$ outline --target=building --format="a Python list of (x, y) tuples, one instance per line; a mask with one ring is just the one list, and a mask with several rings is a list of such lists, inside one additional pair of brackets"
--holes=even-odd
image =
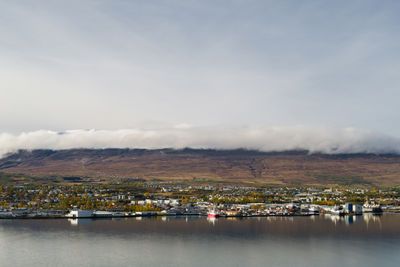
[(351, 203), (346, 203), (344, 206), (344, 208), (347, 214), (348, 213), (352, 213), (353, 211), (353, 204)]
[(356, 204), (354, 204), (353, 207), (353, 212), (357, 215), (362, 214), (363, 210), (363, 209), (362, 205)]
[(66, 216), (66, 217), (75, 218), (84, 218), (93, 217), (93, 212), (90, 210), (80, 210), (75, 208), (69, 212)]

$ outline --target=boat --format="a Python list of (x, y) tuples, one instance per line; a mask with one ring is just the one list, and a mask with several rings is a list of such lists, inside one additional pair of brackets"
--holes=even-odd
[(313, 205), (309, 207), (308, 211), (310, 215), (319, 215), (320, 211), (319, 207)]
[(381, 205), (375, 201), (369, 201), (367, 200), (364, 204), (362, 208), (363, 213), (364, 212), (377, 213), (382, 213), (383, 211)]
[(219, 217), (219, 213), (214, 209), (212, 210), (210, 210), (207, 215), (209, 216), (207, 217), (215, 218)]
[(383, 211), (380, 205), (378, 205), (373, 207), (372, 208), (372, 213), (376, 213), (374, 214), (378, 213), (382, 213)]
[(335, 207), (331, 209), (331, 214), (334, 215), (344, 216), (346, 213), (346, 212), (342, 206), (337, 207), (336, 205)]

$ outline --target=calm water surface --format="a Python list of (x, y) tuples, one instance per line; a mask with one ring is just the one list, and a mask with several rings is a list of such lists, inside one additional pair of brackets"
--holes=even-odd
[(203, 217), (157, 218), (99, 219), (95, 220), (85, 219), (74, 220), (58, 219), (36, 220), (0, 220), (0, 266), (65, 266), (69, 265), (86, 266), (259, 266), (400, 266), (400, 215), (386, 214), (382, 216), (365, 215), (342, 218), (332, 217), (328, 215), (311, 217), (257, 218), (235, 219), (221, 218), (211, 221)]

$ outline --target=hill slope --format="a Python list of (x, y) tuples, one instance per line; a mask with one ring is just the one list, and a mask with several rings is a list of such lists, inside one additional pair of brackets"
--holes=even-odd
[(39, 177), (57, 176), (64, 177), (95, 177), (107, 180), (119, 178), (138, 178), (149, 179), (203, 181), (260, 183), (265, 184), (362, 184), (393, 185), (400, 184), (400, 155), (381, 155), (363, 154), (335, 155), (309, 154), (303, 151), (298, 151), (275, 153), (267, 153), (243, 150), (233, 150), (227, 151), (186, 149), (182, 150), (163, 149), (157, 150), (103, 149), (73, 149), (56, 151), (46, 150), (22, 151), (4, 158), (0, 159), (0, 172), (11, 173), (19, 173)]

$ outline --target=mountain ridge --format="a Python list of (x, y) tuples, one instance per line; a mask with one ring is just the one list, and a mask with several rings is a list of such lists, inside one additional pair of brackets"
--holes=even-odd
[(106, 149), (79, 149), (57, 150), (40, 149), (31, 151), (21, 150), (0, 159), (0, 172), (15, 173), (37, 177), (70, 177), (95, 178), (107, 182), (117, 179), (136, 178), (147, 180), (182, 181), (196, 181), (201, 180), (218, 182), (239, 183), (274, 184), (280, 185), (297, 184), (322, 185), (329, 184), (360, 184), (383, 185), (400, 185), (400, 155), (394, 154), (370, 154), (366, 153), (348, 154), (323, 154), (319, 153), (311, 154), (305, 150), (295, 150), (280, 152), (266, 152), (243, 149), (228, 150), (198, 149), (187, 148), (183, 149), (116, 149), (108, 148)]

